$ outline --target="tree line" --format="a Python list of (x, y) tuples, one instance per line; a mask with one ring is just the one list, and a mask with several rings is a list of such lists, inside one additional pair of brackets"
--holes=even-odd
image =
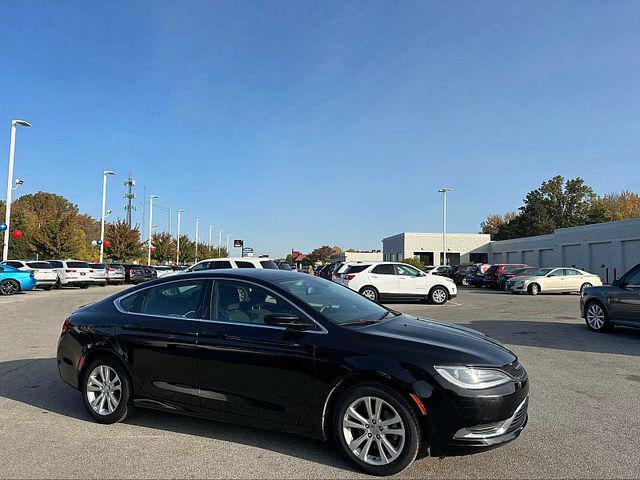
[[(62, 259), (71, 258), (95, 262), (99, 257), (99, 247), (91, 243), (100, 238), (100, 222), (89, 215), (80, 213), (78, 206), (62, 196), (47, 192), (38, 192), (21, 196), (11, 206), (11, 231), (20, 230), (23, 235), (19, 238), (11, 238), (9, 245), (9, 257), (13, 259)], [(109, 247), (105, 247), (105, 260), (110, 261), (147, 263), (147, 241), (141, 239), (140, 230), (137, 225), (131, 227), (124, 221), (119, 219), (114, 222), (105, 224), (105, 240), (109, 242)], [(176, 242), (169, 232), (159, 232), (152, 235), (152, 263), (176, 263)], [(181, 263), (194, 263), (196, 244), (186, 235), (181, 235), (180, 243)], [(198, 242), (198, 259), (228, 256), (226, 248), (211, 248), (206, 244)], [(5, 202), (0, 201), (0, 223), (4, 223)]]
[(490, 215), (481, 223), (481, 231), (492, 235), (492, 239), (500, 240), (548, 234), (552, 233), (556, 229), (640, 217), (640, 195), (629, 191), (599, 195), (580, 178), (566, 179), (561, 176), (556, 176), (544, 182), (536, 189), (529, 192), (523, 200), (523, 204), (517, 211)]

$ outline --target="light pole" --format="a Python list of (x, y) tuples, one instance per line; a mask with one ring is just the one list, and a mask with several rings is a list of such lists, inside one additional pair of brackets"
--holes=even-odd
[(208, 243), (210, 250), (212, 246), (212, 233), (213, 225), (209, 225), (209, 238)]
[[(13, 186), (14, 157), (15, 153), (15, 139), (17, 126), (31, 127), (31, 124), (23, 120), (12, 120), (11, 127), (10, 147), (9, 158), (9, 167), (7, 181), (6, 209), (5, 214), (5, 223), (7, 227), (4, 234), (3, 253), (3, 261), (8, 261), (8, 251), (10, 232), (10, 220)], [(23, 183), (16, 181), (16, 187)]]
[(147, 265), (150, 265), (151, 259), (152, 240), (153, 222), (153, 200), (160, 197), (157, 195), (149, 195), (149, 224), (148, 247), (148, 261)]
[(198, 259), (198, 253), (199, 233), (199, 225), (202, 220), (203, 219), (197, 218), (196, 221), (195, 243), (195, 263), (197, 263)]
[(180, 261), (180, 235), (181, 223), (182, 213), (185, 211), (182, 209), (178, 209), (177, 212), (177, 244), (176, 261), (176, 265), (180, 264), (179, 259)]
[(221, 253), (221, 249), (222, 235), (223, 231), (222, 228), (219, 232), (218, 250), (218, 257), (220, 257)]
[(100, 241), (101, 239), (100, 250), (100, 262), (98, 263), (103, 263), (104, 259), (104, 241), (105, 229), (106, 207), (106, 195), (107, 181), (107, 177), (116, 175), (115, 172), (104, 170), (103, 173), (103, 180), (102, 199), (101, 222), (101, 234)]
[(229, 255), (229, 240), (230, 234), (227, 234), (226, 237), (226, 247), (227, 255)]
[(447, 255), (447, 216), (446, 203), (447, 193), (451, 191), (451, 188), (442, 188), (438, 190), (439, 193), (443, 193), (443, 264), (448, 266)]

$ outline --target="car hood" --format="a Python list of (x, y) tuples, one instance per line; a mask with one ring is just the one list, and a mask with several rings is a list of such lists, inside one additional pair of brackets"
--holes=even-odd
[(516, 355), (497, 341), (476, 330), (466, 327), (408, 315), (401, 315), (390, 320), (363, 329), (361, 333), (411, 342), (417, 345), (424, 345), (434, 357), (440, 357), (439, 361), (457, 364), (485, 366), (503, 366), (511, 363), (517, 359)]

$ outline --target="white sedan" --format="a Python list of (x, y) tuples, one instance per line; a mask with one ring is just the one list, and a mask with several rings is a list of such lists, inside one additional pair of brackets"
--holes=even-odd
[(531, 295), (536, 295), (542, 292), (547, 293), (565, 293), (580, 292), (585, 288), (593, 286), (601, 286), (602, 282), (599, 276), (585, 271), (574, 268), (541, 268), (531, 274), (524, 276), (516, 276), (507, 281), (506, 286), (506, 290), (516, 293), (521, 293), (525, 292)]

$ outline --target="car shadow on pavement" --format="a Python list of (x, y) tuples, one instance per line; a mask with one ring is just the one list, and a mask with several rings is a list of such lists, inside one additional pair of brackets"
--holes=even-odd
[(538, 321), (528, 320), (476, 320), (464, 325), (477, 330), (505, 344), (587, 352), (636, 356), (640, 356), (640, 330), (621, 327), (616, 327), (612, 332), (604, 333), (591, 332), (584, 323), (558, 322), (543, 320)]
[[(221, 441), (239, 443), (245, 445), (264, 449), (341, 469), (354, 470), (349, 463), (340, 456), (332, 443), (319, 441), (296, 435), (240, 426), (216, 421), (142, 409), (137, 409), (135, 414), (124, 422), (127, 424), (191, 435), (195, 435)], [(55, 358), (37, 358), (0, 362), (0, 397), (24, 403), (40, 409), (45, 413), (53, 413), (88, 422), (94, 422), (85, 409), (79, 392), (63, 382), (59, 377)]]

